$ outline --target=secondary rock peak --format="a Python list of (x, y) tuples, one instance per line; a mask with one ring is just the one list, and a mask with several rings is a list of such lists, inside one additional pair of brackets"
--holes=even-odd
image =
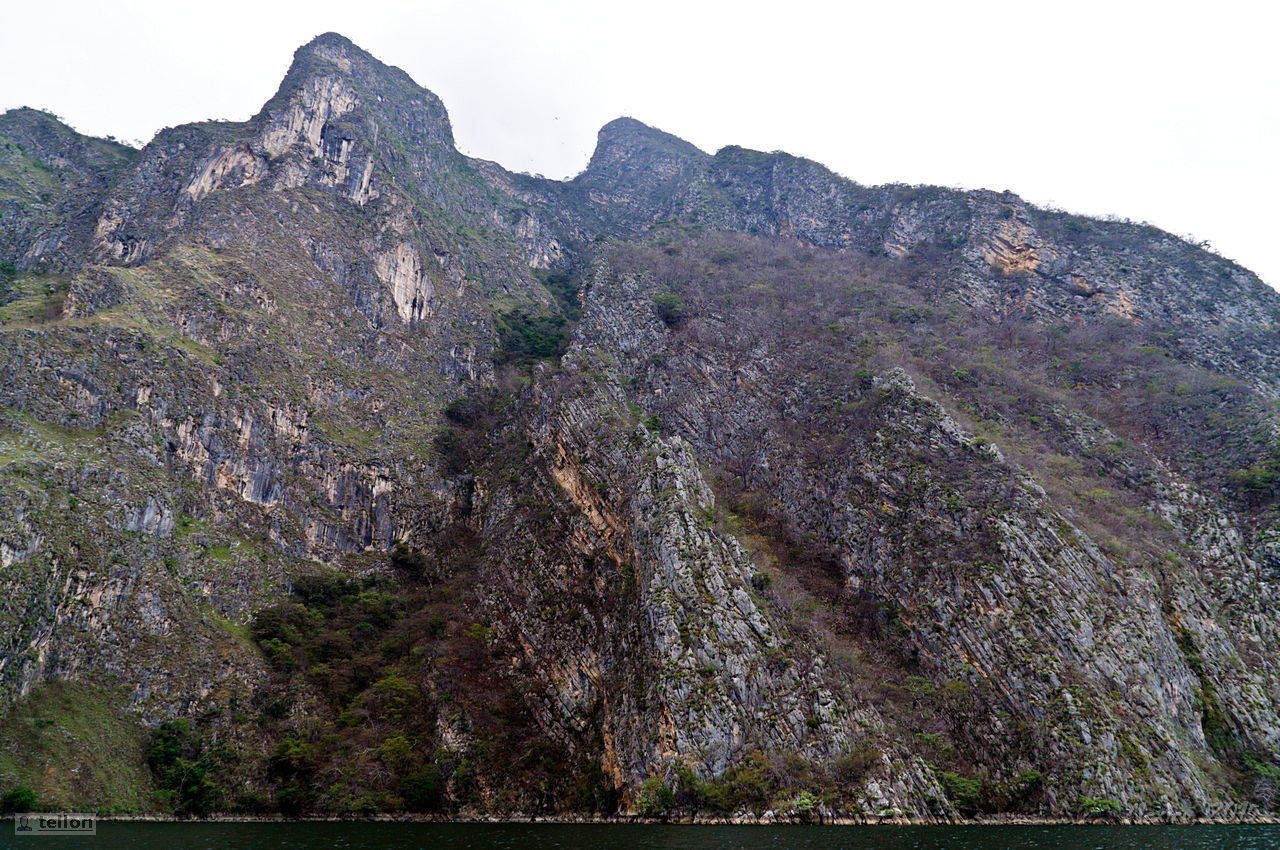
[(709, 155), (685, 140), (630, 117), (623, 116), (615, 119), (605, 124), (598, 133), (597, 154), (604, 148), (620, 145), (645, 147), (671, 155), (682, 155), (702, 159)]
[(636, 190), (646, 191), (656, 188), (655, 183), (665, 184), (691, 167), (696, 167), (710, 159), (709, 155), (688, 142), (629, 117), (621, 117), (604, 125), (599, 132), (597, 144), (587, 168), (577, 179), (580, 183), (597, 188)]

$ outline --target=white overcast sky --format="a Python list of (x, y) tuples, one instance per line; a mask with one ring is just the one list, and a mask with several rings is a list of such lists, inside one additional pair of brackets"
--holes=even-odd
[(631, 3), (512, 0), (312, 0), (307, 3), (34, 0), (6, 5), (0, 65), (0, 109), (26, 105), (51, 109), (84, 133), (147, 141), (161, 127), (208, 118), (247, 119), (273, 93), (296, 47), (323, 31), (338, 31), (440, 95), (449, 109), (460, 149), (516, 170), (567, 178), (584, 168), (601, 124), (626, 114), (713, 151), (728, 144), (806, 155), (861, 183), (898, 182), (1013, 190), (1030, 201), (1088, 214), (1126, 216), (1211, 242), (1215, 248), (1280, 286), (1276, 204), (1280, 203), (1280, 21), (1266, 2), (1061, 2), (914, 2), (903, 0), (865, 2), (649, 0)]

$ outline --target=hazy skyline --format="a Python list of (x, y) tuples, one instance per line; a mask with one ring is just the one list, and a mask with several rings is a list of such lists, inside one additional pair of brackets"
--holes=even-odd
[(1273, 234), (1272, 198), (1280, 195), (1280, 107), (1268, 12), (1262, 4), (1081, 3), (1059, 6), (1006, 2), (858, 4), (654, 2), (627, 8), (579, 2), (316, 2), (295, 6), (235, 2), (187, 7), (144, 0), (104, 5), (53, 0), (5, 11), (9, 40), (0, 62), (0, 110), (23, 105), (51, 109), (82, 132), (145, 142), (160, 128), (207, 118), (244, 120), (272, 95), (297, 47), (323, 31), (338, 31), (443, 98), (461, 150), (516, 170), (567, 178), (584, 168), (602, 123), (626, 114), (712, 151), (730, 144), (807, 156), (860, 183), (904, 182), (1014, 191), (1029, 201), (1091, 215), (1117, 214), (1210, 242), (1216, 250), (1280, 286), (1280, 243)]

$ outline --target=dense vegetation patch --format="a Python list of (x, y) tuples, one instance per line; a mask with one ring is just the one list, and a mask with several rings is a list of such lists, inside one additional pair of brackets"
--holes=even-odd
[[(584, 799), (611, 810), (618, 798), (597, 768), (577, 763), (538, 729), (525, 699), (525, 686), (497, 661), (506, 651), (495, 628), (476, 620), (471, 569), (478, 545), (464, 525), (457, 525), (441, 534), (427, 551), (400, 544), (389, 555), (388, 571), (362, 577), (321, 574), (300, 577), (294, 583), (292, 599), (259, 612), (252, 625), (253, 636), (281, 678), (280, 692), (291, 695), (269, 705), (258, 719), (275, 742), (266, 780), (274, 795), (272, 808), (298, 813), (314, 809), (367, 814), (390, 811), (445, 812), (466, 806), (529, 810), (581, 809)], [(477, 746), (464, 752), (450, 746), (444, 729), (464, 730)], [(482, 796), (481, 776), (510, 779), (494, 801)], [(305, 706), (303, 692), (317, 692), (322, 704)], [(303, 721), (301, 711), (322, 722)]]
[(555, 358), (567, 348), (569, 340), (566, 317), (559, 315), (538, 315), (519, 310), (512, 310), (500, 315), (498, 321), (499, 341), (502, 348), (493, 355), (498, 363), (525, 366), (541, 360)]

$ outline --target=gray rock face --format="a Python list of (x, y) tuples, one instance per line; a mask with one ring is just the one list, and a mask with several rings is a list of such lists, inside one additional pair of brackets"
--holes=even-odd
[[(782, 339), (741, 339), (742, 325), (727, 317), (710, 318), (730, 339), (698, 327), (696, 348), (671, 339), (650, 306), (659, 281), (601, 269), (584, 292), (583, 337), (568, 361), (575, 365), (616, 362), (613, 380), (639, 390), (638, 404), (659, 413), (705, 463), (738, 471), (796, 536), (817, 542), (842, 569), (848, 591), (896, 610), (906, 641), (930, 680), (960, 683), (990, 707), (984, 723), (960, 732), (1013, 770), (1032, 752), (1034, 763), (1072, 763), (1079, 786), (1051, 788), (1053, 806), (1103, 791), (1154, 817), (1169, 805), (1208, 808), (1220, 799), (1203, 765), (1212, 757), (1200, 725), (1204, 688), (1185, 658), (1185, 640), (1208, 647), (1223, 668), (1247, 669), (1259, 690), (1242, 700), (1254, 710), (1271, 706), (1247, 734), (1259, 752), (1272, 747), (1276, 682), (1269, 662), (1251, 661), (1253, 637), (1237, 643), (1198, 630), (1226, 613), (1218, 592), (1196, 580), (1197, 624), (1177, 610), (1189, 597), (1170, 598), (1155, 575), (1104, 551), (1050, 499), (1043, 488), (992, 444), (975, 440), (901, 371), (889, 372), (869, 385), (881, 412), (861, 438), (846, 430), (845, 444), (827, 462), (815, 466), (808, 445), (827, 436), (824, 421), (797, 428), (797, 408), (832, 394), (829, 377), (805, 375), (814, 352), (793, 351), (787, 359), (767, 355)], [(1267, 607), (1274, 592), (1255, 567), (1236, 562), (1253, 604)], [(860, 708), (846, 683), (833, 682), (837, 712), (846, 715)], [(1175, 521), (1184, 548), (1221, 560), (1182, 535), (1186, 526)], [(899, 788), (892, 804), (912, 808), (910, 798)], [(1219, 529), (1236, 546), (1243, 540), (1238, 530)], [(1166, 466), (1152, 480), (1176, 481)], [(1172, 517), (1171, 509), (1154, 502), (1150, 508)], [(1255, 636), (1263, 615), (1243, 632)], [(1204, 510), (1210, 503), (1202, 496), (1190, 496)], [(1209, 523), (1231, 522), (1218, 513)]]
[[(440, 99), (336, 34), (300, 48), (279, 91), (251, 121), (171, 127), (139, 152), (80, 136), (45, 114), (20, 109), (0, 116), (0, 255), (15, 268), (0, 300), (0, 560), (8, 592), (0, 603), (0, 701), (28, 705), (48, 683), (110, 680), (145, 724), (182, 717), (241, 747), (224, 803), (354, 813), (419, 805), (493, 811), (593, 808), (588, 792), (645, 809), (655, 782), (679, 785), (685, 808), (938, 816), (985, 811), (1260, 816), (1280, 760), (1280, 523), (1276, 522), (1280, 298), (1245, 269), (1145, 225), (1096, 221), (1031, 207), (1010, 194), (856, 184), (798, 157), (727, 148), (713, 155), (629, 118), (606, 124), (587, 170), (562, 184), (459, 155)], [(365, 580), (418, 609), (354, 620), (357, 639), (338, 633), (336, 603), (312, 604), (296, 587), (315, 571)], [(245, 625), (298, 607), (325, 622), (324, 656), (296, 658)], [(361, 685), (334, 704), (342, 654), (377, 635), (380, 656), (350, 676)], [(405, 577), (404, 552), (436, 559), (427, 577)], [(387, 706), (400, 688), (417, 689), (413, 711)]]
[(81, 261), (97, 203), (135, 157), (137, 152), (117, 142), (80, 136), (49, 113), (22, 107), (0, 115), (0, 134), (4, 139), (0, 154), (0, 193), (0, 248), (7, 259), (22, 268), (67, 270)]

